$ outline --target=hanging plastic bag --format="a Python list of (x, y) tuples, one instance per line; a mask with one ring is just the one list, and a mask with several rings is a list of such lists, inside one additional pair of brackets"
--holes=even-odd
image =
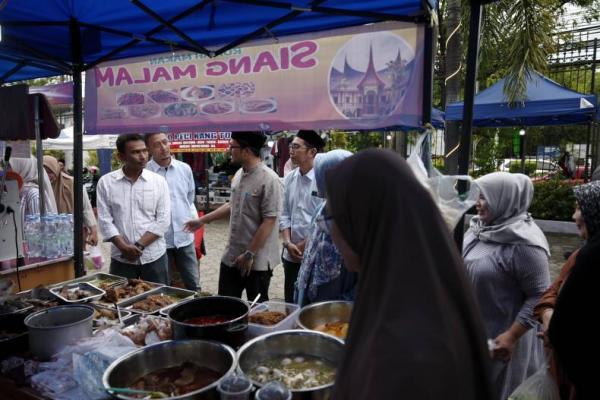
[[(407, 161), (413, 172), (419, 181), (428, 189), (437, 205), (442, 216), (450, 229), (453, 230), (456, 226), (463, 214), (473, 206), (479, 197), (480, 189), (473, 181), (471, 177), (467, 175), (444, 175), (436, 169), (432, 167), (427, 167), (424, 160), (431, 157), (429, 152), (428, 139), (431, 131), (427, 131), (418, 138), (414, 149), (408, 158)], [(458, 194), (458, 181), (467, 181), (467, 191), (462, 194)]]
[(99, 270), (103, 267), (104, 261), (101, 250), (99, 246), (88, 246), (88, 253), (89, 253), (86, 257), (85, 263), (86, 269), (91, 270)]
[(560, 400), (560, 396), (557, 384), (549, 371), (548, 365), (546, 362), (539, 370), (539, 371), (532, 375), (520, 384), (508, 398), (508, 400)]

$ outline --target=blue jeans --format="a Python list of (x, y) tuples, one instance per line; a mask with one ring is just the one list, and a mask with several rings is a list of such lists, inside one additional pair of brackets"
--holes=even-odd
[(131, 279), (140, 279), (152, 282), (168, 285), (170, 281), (168, 271), (167, 257), (165, 252), (160, 258), (150, 263), (138, 265), (134, 264), (124, 263), (112, 258), (109, 271), (112, 274), (122, 276)]
[(200, 289), (199, 281), (200, 277), (198, 261), (196, 257), (194, 242), (193, 242), (186, 246), (178, 248), (171, 248), (167, 249), (168, 264), (174, 263), (177, 269), (180, 274), (186, 289), (198, 292)]

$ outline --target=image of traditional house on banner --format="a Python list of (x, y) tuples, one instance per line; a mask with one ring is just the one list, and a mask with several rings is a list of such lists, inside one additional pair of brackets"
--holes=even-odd
[[(332, 101), (340, 112), (347, 118), (354, 119), (366, 119), (383, 117), (392, 114), (404, 96), (412, 67), (411, 61), (414, 56), (409, 48), (399, 36), (385, 33), (376, 33), (358, 36), (349, 42), (337, 55), (330, 75), (330, 93)], [(343, 57), (343, 64), (339, 65)], [(364, 60), (368, 60), (365, 67)]]

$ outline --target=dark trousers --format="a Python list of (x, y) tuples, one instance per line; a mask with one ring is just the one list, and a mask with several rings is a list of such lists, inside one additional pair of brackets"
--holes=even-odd
[(285, 278), (284, 287), (285, 301), (289, 303), (294, 303), (294, 296), (295, 286), (298, 276), (299, 271), (301, 264), (289, 261), (282, 258), (284, 268), (284, 272)]
[(268, 293), (269, 286), (272, 273), (270, 269), (266, 271), (251, 271), (249, 275), (242, 277), (239, 269), (235, 267), (230, 267), (222, 263), (220, 263), (220, 270), (218, 290), (218, 294), (224, 296), (229, 296), (241, 298), (243, 290), (245, 289), (247, 298), (251, 301), (260, 293), (260, 302), (269, 300)]
[(134, 264), (124, 263), (112, 258), (109, 271), (112, 274), (122, 276), (131, 279), (141, 279), (152, 282), (168, 285), (170, 280), (169, 279), (166, 251), (160, 258), (150, 263), (138, 265)]

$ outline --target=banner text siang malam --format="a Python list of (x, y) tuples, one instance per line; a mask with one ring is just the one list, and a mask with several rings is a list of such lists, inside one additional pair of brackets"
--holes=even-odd
[[(219, 77), (227, 75), (233, 76), (293, 69), (312, 69), (318, 65), (318, 60), (314, 56), (318, 50), (318, 44), (313, 41), (301, 41), (278, 49), (278, 53), (274, 54), (270, 51), (261, 51), (254, 57), (248, 55), (221, 60), (210, 61), (205, 64), (204, 77)], [(198, 79), (198, 65), (190, 64), (186, 66), (174, 65), (168, 67), (162, 66), (154, 68), (142, 67), (138, 73), (134, 73), (124, 66), (107, 67), (95, 69), (96, 87), (107, 85), (111, 87), (118, 86), (175, 81), (181, 79)]]

